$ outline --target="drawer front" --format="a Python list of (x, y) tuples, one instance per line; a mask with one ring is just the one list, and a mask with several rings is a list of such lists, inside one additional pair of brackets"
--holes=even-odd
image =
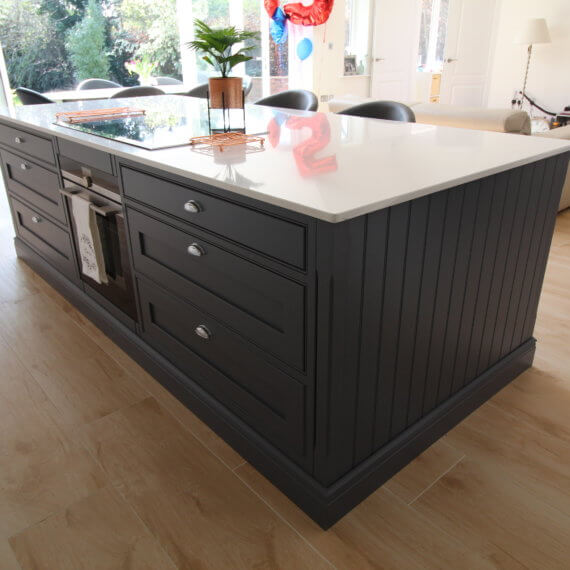
[(21, 130), (4, 125), (0, 125), (0, 142), (10, 147), (51, 164), (55, 164), (55, 159), (53, 147), (50, 140)]
[(111, 155), (101, 151), (79, 144), (71, 142), (65, 139), (58, 139), (58, 145), (60, 154), (72, 159), (86, 166), (90, 166), (107, 173), (113, 174), (113, 169)]
[[(267, 439), (285, 451), (297, 455), (303, 455), (304, 444), (305, 386), (262, 360), (239, 336), (189, 304), (145, 281), (139, 279), (139, 288), (143, 320), (143, 338), (200, 386)], [(202, 327), (200, 337), (196, 332), (197, 327)]]
[(63, 198), (59, 191), (59, 178), (56, 174), (25, 159), (4, 151), (0, 151), (5, 166), (7, 177), (7, 185), (10, 190), (33, 205), (62, 223), (66, 224), (65, 208)]
[(10, 198), (16, 226), (16, 233), (62, 273), (71, 279), (75, 279), (75, 262), (69, 234), (42, 216), (42, 214), (32, 209), (13, 198)]
[[(122, 171), (125, 194), (141, 202), (215, 233), (240, 244), (301, 269), (305, 268), (305, 229), (302, 225), (280, 219), (270, 215), (206, 194), (202, 192), (124, 167)], [(198, 208), (196, 212), (189, 211), (189, 204)]]
[[(213, 315), (259, 347), (300, 370), (304, 369), (305, 362), (305, 290), (304, 286), (285, 278), (183, 231), (129, 208), (128, 215), (135, 269)], [(191, 245), (195, 255), (188, 252)]]

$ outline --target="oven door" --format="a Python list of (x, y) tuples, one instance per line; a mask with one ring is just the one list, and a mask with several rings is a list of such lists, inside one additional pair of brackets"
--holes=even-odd
[[(124, 217), (120, 203), (113, 201), (94, 192), (65, 181), (65, 187), (60, 190), (66, 199), (75, 244), (81, 279), (87, 285), (86, 289), (87, 293), (96, 292), (92, 296), (96, 297), (101, 296), (113, 306), (129, 317), (133, 321), (137, 321), (137, 315), (132, 274), (127, 245), (127, 234)], [(106, 282), (99, 283), (81, 271), (82, 263), (79, 254), (77, 225), (73, 215), (73, 209), (70, 202), (73, 196), (77, 196), (89, 202), (89, 206), (96, 216), (96, 230), (100, 239)]]

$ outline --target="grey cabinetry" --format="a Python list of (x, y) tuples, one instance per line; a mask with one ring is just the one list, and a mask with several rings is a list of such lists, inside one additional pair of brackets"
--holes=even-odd
[[(568, 154), (558, 155), (337, 223), (329, 223), (243, 197), (222, 188), (175, 175), (68, 141), (59, 141), (58, 169), (50, 139), (0, 124), (0, 151), (16, 229), (18, 253), (59, 288), (128, 352), (323, 527), (331, 525), (446, 432), (532, 364), (535, 345), (533, 330)], [(120, 321), (113, 297), (81, 280), (83, 291), (68, 282), (77, 273), (64, 205), (58, 192), (61, 179), (69, 192), (76, 188), (110, 199), (114, 209), (96, 201), (93, 206), (107, 218), (108, 236), (115, 235), (121, 269), (111, 281), (117, 293), (131, 293), (133, 319)]]
[(68, 222), (63, 198), (60, 192), (60, 176), (57, 170), (53, 143), (51, 139), (23, 130), (0, 124), (0, 155), (4, 180), (8, 194), (17, 236), (68, 279), (77, 280), (77, 274), (74, 250), (68, 228)]
[(312, 356), (308, 351), (307, 297), (311, 288), (305, 271), (307, 226), (299, 221), (287, 219), (221, 198), (187, 183), (171, 181), (123, 165), (121, 169), (135, 273), (137, 277), (142, 319), (141, 336), (188, 376), (189, 387), (196, 383), (237, 418), (253, 429), (267, 442), (306, 469), (311, 470), (313, 378), (310, 373)]

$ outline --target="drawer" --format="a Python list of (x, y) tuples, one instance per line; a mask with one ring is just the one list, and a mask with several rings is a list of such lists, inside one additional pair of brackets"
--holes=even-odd
[[(162, 286), (171, 290), (221, 320), (257, 346), (298, 369), (304, 369), (305, 353), (305, 287), (270, 271), (186, 232), (182, 231), (128, 207), (128, 216), (135, 270), (149, 277)], [(200, 255), (192, 255), (188, 249), (194, 243), (193, 252)]]
[(305, 405), (305, 386), (270, 365), (262, 359), (237, 335), (198, 309), (144, 280), (138, 280), (143, 322), (142, 337), (154, 348), (165, 356), (177, 367), (211, 395), (263, 436), (285, 451), (297, 455), (302, 455), (304, 447)]
[(39, 213), (11, 197), (10, 200), (13, 211), (17, 235), (31, 246), (63, 274), (71, 279), (75, 279), (75, 260), (69, 234), (45, 218)]
[(51, 164), (55, 164), (55, 156), (51, 140), (15, 128), (0, 124), (0, 142), (10, 147)]
[(59, 191), (60, 184), (58, 175), (25, 159), (4, 151), (0, 151), (5, 167), (7, 177), (6, 184), (11, 191), (60, 222), (66, 224), (65, 208), (63, 198)]
[(64, 156), (74, 160), (84, 165), (100, 170), (109, 174), (113, 174), (113, 165), (111, 155), (101, 151), (60, 138), (58, 140), (59, 153)]
[[(203, 192), (124, 167), (122, 173), (125, 194), (143, 203), (257, 251), (301, 269), (305, 268), (305, 227), (241, 205), (203, 193)], [(197, 211), (190, 211), (192, 206), (197, 207)]]

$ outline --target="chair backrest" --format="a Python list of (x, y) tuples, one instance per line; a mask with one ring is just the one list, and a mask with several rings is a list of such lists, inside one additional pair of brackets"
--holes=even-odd
[(107, 88), (117, 88), (122, 86), (114, 81), (103, 79), (95, 78), (92, 78), (81, 81), (76, 89), (79, 90), (102, 89)]
[(123, 89), (110, 97), (112, 99), (116, 98), (139, 97), (157, 95), (164, 95), (164, 91), (156, 87), (150, 86), (134, 86), (127, 88)]
[(184, 83), (183, 82), (175, 78), (163, 76), (158, 76), (160, 77), (154, 77), (153, 76), (152, 81), (154, 85), (181, 85)]
[(208, 99), (208, 91), (209, 87), (208, 83), (204, 83), (197, 86), (193, 88), (183, 95), (187, 96)]
[(42, 94), (36, 91), (27, 88), (21, 87), (17, 87), (15, 91), (23, 105), (31, 105), (51, 103), (55, 102)]
[(339, 114), (346, 115), (397, 121), (406, 122), (415, 122), (415, 115), (411, 108), (401, 103), (394, 101), (371, 101), (350, 107), (344, 110), (339, 112)]
[(290, 90), (265, 97), (254, 103), (257, 105), (285, 108), (308, 111), (317, 111), (318, 107), (318, 100), (315, 94), (307, 90)]

